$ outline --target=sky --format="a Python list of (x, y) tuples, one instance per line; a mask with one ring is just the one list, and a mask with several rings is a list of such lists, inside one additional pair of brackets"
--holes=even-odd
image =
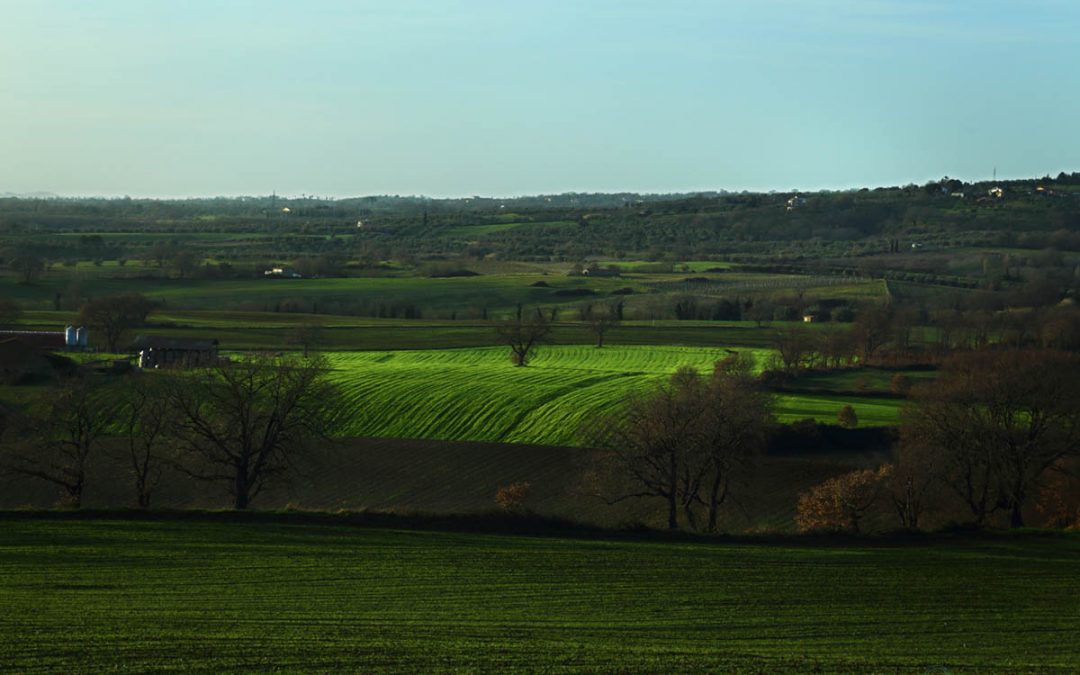
[(362, 195), (495, 196), (573, 192), (834, 189), (915, 183), (941, 178), (1033, 177), (1080, 169), (1080, 3), (1073, 0), (753, 0), (303, 0), (0, 0), (0, 193), (165, 197), (271, 194), (345, 197)]

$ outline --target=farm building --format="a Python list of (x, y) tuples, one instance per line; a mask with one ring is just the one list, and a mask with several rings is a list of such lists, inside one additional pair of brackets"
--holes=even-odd
[(173, 338), (158, 336), (138, 336), (133, 343), (138, 353), (138, 367), (144, 368), (197, 367), (214, 365), (218, 359), (218, 341), (213, 339)]
[(7, 382), (14, 382), (27, 373), (48, 371), (49, 365), (43, 351), (17, 338), (0, 339), (0, 381)]
[(18, 384), (70, 371), (74, 367), (70, 359), (51, 353), (53, 348), (39, 346), (20, 338), (0, 337), (0, 382)]
[(274, 267), (264, 271), (264, 276), (268, 278), (278, 278), (299, 279), (303, 276), (298, 272), (290, 268), (284, 267)]
[(82, 327), (77, 328), (69, 326), (63, 331), (14, 331), (10, 330), (0, 331), (0, 340), (16, 339), (34, 348), (47, 351), (85, 351), (88, 347), (88, 332), (86, 328)]

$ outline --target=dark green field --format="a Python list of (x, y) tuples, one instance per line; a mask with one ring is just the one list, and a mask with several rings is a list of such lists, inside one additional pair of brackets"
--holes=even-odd
[(240, 671), (544, 671), (566, 669), (601, 671), (830, 671), (914, 672), (1074, 670), (1080, 666), (1080, 540), (1074, 535), (1016, 535), (889, 542), (829, 543), (793, 539), (776, 543), (597, 540), (365, 528), (309, 522), (256, 519), (247, 522), (24, 519), (14, 514), (0, 520), (0, 661), (1, 671), (200, 670), (207, 672)]

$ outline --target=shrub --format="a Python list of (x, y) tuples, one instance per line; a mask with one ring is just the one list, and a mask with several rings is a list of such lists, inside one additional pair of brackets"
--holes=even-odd
[(906, 396), (911, 388), (911, 382), (909, 377), (901, 373), (897, 373), (892, 377), (890, 385), (891, 391), (895, 394)]
[(499, 508), (505, 512), (514, 513), (520, 513), (526, 510), (524, 504), (529, 495), (531, 485), (527, 482), (516, 482), (499, 488), (495, 496), (495, 501)]
[(821, 531), (845, 531), (859, 533), (860, 522), (875, 503), (881, 491), (883, 482), (891, 471), (890, 467), (884, 467), (876, 471), (869, 469), (855, 471), (827, 480), (800, 495), (797, 508), (796, 523), (801, 532)]
[(853, 429), (857, 427), (858, 423), (857, 415), (851, 405), (846, 405), (838, 412), (837, 417), (838, 423), (843, 427), (849, 429)]

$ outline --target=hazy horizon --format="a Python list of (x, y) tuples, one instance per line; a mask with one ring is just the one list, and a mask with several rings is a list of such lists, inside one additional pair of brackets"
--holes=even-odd
[(0, 47), (1, 193), (46, 192), (68, 197), (182, 198), (312, 194), (333, 198), (388, 194), (442, 198), (603, 192), (814, 191), (922, 183), (947, 175), (970, 181), (1035, 177), (1076, 169), (1080, 138), (1067, 132), (1080, 106), (1080, 75), (1073, 66), (1080, 42), (1072, 29), (1080, 19), (1080, 7), (1058, 0), (1025, 3), (856, 0), (654, 3), (641, 1), (574, 3), (319, 0), (302, 5), (244, 0), (174, 4), (116, 0), (89, 3), (63, 0), (47, 3), (8, 1), (0, 9), (9, 36)]

